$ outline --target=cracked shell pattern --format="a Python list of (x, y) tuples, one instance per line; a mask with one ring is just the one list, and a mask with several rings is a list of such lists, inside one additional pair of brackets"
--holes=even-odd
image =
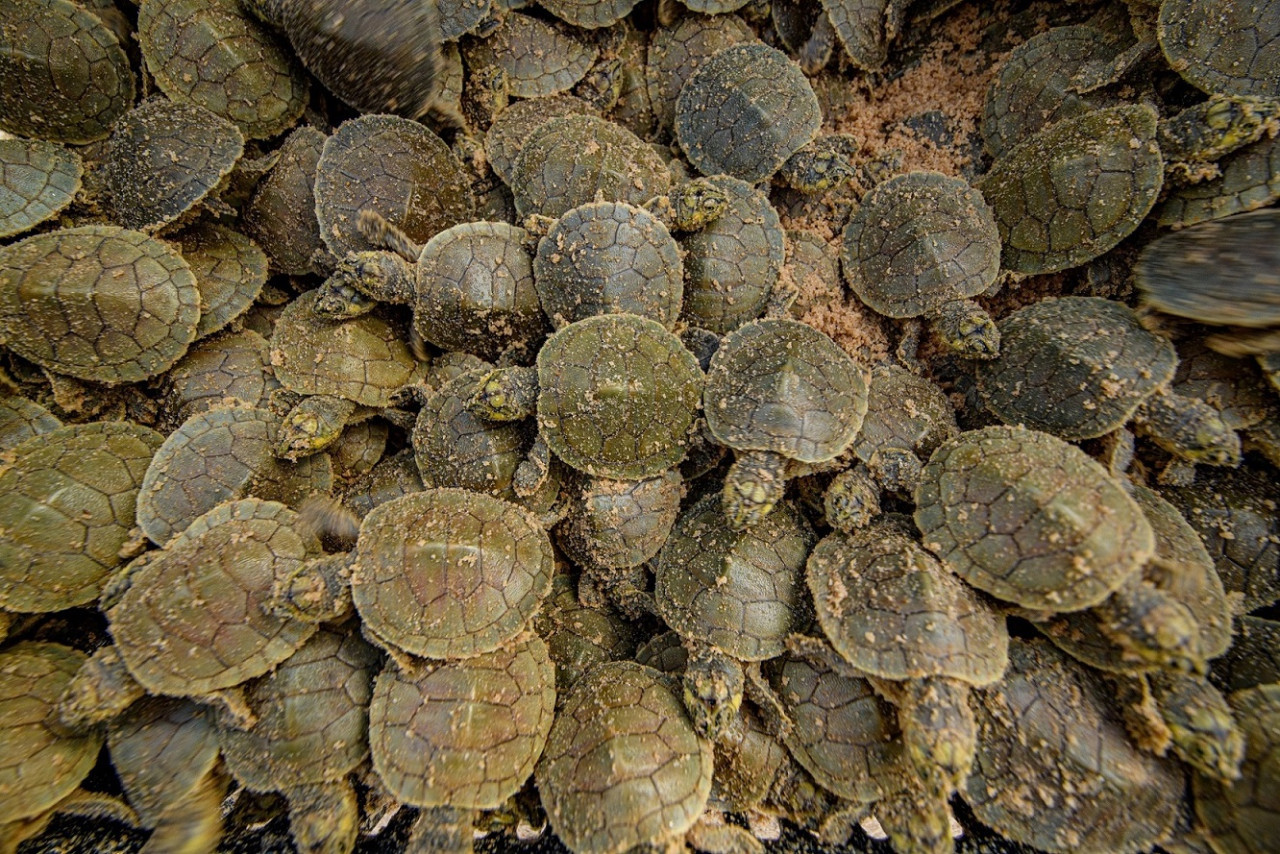
[(322, 553), (314, 534), (301, 525), (296, 514), (278, 502), (245, 499), (223, 503), (197, 519), (153, 557), (128, 570), (128, 587), (108, 611), (111, 635), (131, 674), (152, 694), (195, 697), (231, 687), (267, 673), (293, 655), (317, 630), (316, 625), (275, 615), (270, 606), (275, 586)]
[(26, 231), (54, 217), (71, 203), (81, 186), (83, 166), (80, 156), (74, 151), (52, 142), (38, 140), (0, 139), (0, 238), (9, 237)]
[(498, 176), (510, 186), (514, 183), (513, 171), (515, 162), (528, 140), (532, 139), (540, 128), (552, 120), (567, 115), (598, 115), (598, 111), (586, 101), (573, 95), (563, 93), (555, 95), (513, 102), (495, 117), (484, 139), (485, 151), (489, 165)]
[(689, 14), (681, 17), (673, 26), (661, 28), (652, 35), (648, 49), (645, 76), (659, 130), (674, 128), (677, 101), (682, 87), (690, 76), (719, 50), (735, 45), (755, 41), (755, 34), (738, 16), (730, 14), (708, 16)]
[(119, 553), (128, 540), (135, 521), (135, 504), (147, 469), (163, 438), (149, 428), (112, 421), (62, 427), (24, 441), (0, 461), (0, 536), (0, 609), (21, 613), (58, 611), (96, 600), (112, 571), (124, 562)]
[(370, 709), (370, 742), (374, 768), (397, 800), (419, 807), (446, 806), (459, 809), (495, 809), (517, 792), (530, 777), (552, 727), (556, 696), (554, 667), (542, 638), (531, 635), (505, 648), (462, 661), (450, 661), (415, 672), (405, 672), (391, 664), (378, 676)]
[(266, 407), (272, 391), (280, 387), (271, 369), (269, 343), (258, 333), (247, 329), (216, 336), (198, 343), (166, 373), (163, 383), (162, 421), (170, 431), (194, 415), (228, 405), (241, 405), (249, 407)]
[(559, 544), (567, 556), (582, 567), (626, 568), (639, 566), (657, 555), (668, 537), (676, 520), (683, 495), (682, 480), (677, 470), (669, 470), (646, 480), (629, 481), (594, 478), (585, 484), (578, 504), (560, 531)]
[(61, 421), (44, 407), (21, 396), (5, 394), (0, 396), (0, 452), (6, 451), (35, 436), (50, 432), (63, 426)]
[(558, 711), (545, 750), (536, 768), (536, 779), (552, 828), (571, 850), (593, 854), (622, 854), (635, 846), (677, 839), (694, 824), (708, 800), (713, 773), (713, 745), (696, 734), (679, 697), (669, 688), (659, 671), (631, 662), (609, 662), (593, 668), (577, 682)]
[(0, 335), (12, 351), (54, 372), (105, 384), (136, 382), (161, 374), (182, 356), (193, 339), (199, 316), (199, 292), (189, 265), (172, 248), (141, 233), (112, 226), (84, 226), (34, 236), (0, 250)]
[(599, 57), (599, 49), (573, 34), (571, 30), (521, 13), (511, 13), (504, 22), (485, 39), (463, 44), (463, 57), (468, 67), (476, 69), (497, 65), (507, 73), (510, 95), (520, 98), (536, 98), (565, 92), (581, 80)]
[(1046, 434), (1018, 427), (990, 427), (961, 434), (940, 447), (925, 466), (916, 493), (915, 520), (925, 546), (968, 583), (998, 598), (1038, 610), (1073, 611), (1099, 603), (1144, 565), (1154, 551), (1154, 533), (1139, 507), (1103, 467), (1074, 446)]
[(379, 505), (363, 519), (352, 574), (352, 599), (366, 626), (378, 639), (413, 655), (435, 659), (475, 657), (496, 650), (524, 630), (550, 589), (554, 563), (549, 537), (531, 514), (515, 505), (495, 497), (453, 489), (428, 489)]
[(1271, 98), (1280, 97), (1280, 3), (1275, 0), (1223, 4), (1209, 0), (1171, 0), (1160, 5), (1157, 34), (1163, 52), (1171, 67), (1190, 83), (1205, 92)]
[(197, 786), (218, 762), (219, 748), (213, 724), (209, 720), (206, 708), (189, 700), (167, 697), (148, 697), (134, 703), (107, 725), (107, 743), (113, 767), (119, 777), (129, 803), (138, 813), (142, 826), (148, 828), (155, 827), (164, 812)]
[(1221, 176), (1174, 190), (1164, 202), (1157, 217), (1158, 224), (1178, 228), (1218, 219), (1272, 205), (1280, 196), (1280, 138), (1264, 138), (1217, 163)]
[(268, 277), (266, 254), (241, 233), (221, 225), (205, 222), (184, 231), (173, 238), (191, 269), (201, 296), (201, 314), (196, 333), (196, 338), (202, 338), (224, 328), (248, 309), (258, 297)]

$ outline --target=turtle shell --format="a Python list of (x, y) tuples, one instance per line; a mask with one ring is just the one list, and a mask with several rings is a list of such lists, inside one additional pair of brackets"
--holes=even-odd
[(872, 368), (869, 386), (867, 414), (852, 446), (853, 453), (864, 463), (869, 463), (876, 451), (893, 448), (911, 451), (925, 459), (943, 442), (958, 434), (955, 411), (942, 390), (933, 382), (896, 365), (885, 363)]
[(780, 51), (762, 44), (740, 44), (724, 48), (698, 67), (685, 83), (676, 102), (675, 121), (676, 138), (694, 166), (705, 176), (727, 174), (755, 185), (773, 175), (788, 158), (815, 138), (823, 118), (816, 95), (798, 66)]
[(836, 651), (860, 672), (894, 681), (942, 676), (974, 685), (987, 685), (1001, 679), (1008, 662), (1008, 635), (1003, 616), (904, 533), (881, 525), (852, 536), (835, 532), (820, 541), (808, 557), (806, 574), (819, 624)]
[(530, 778), (552, 727), (556, 701), (555, 670), (543, 639), (531, 634), (498, 650), (461, 661), (452, 661), (414, 671), (404, 671), (392, 664), (377, 677), (370, 709), (369, 738), (374, 769), (397, 801), (420, 807), (446, 806), (466, 810), (498, 808)]
[(947, 303), (981, 294), (993, 284), (1000, 268), (1000, 237), (992, 212), (979, 192), (962, 180), (933, 172), (913, 172), (891, 178), (870, 191), (848, 222), (843, 234), (841, 262), (846, 281), (862, 302), (880, 314), (896, 318), (909, 318), (934, 313)]
[(1024, 273), (1049, 273), (1081, 265), (1112, 249), (1136, 229), (1154, 205), (1163, 183), (1164, 164), (1156, 139), (1158, 115), (1150, 105), (1136, 104), (1102, 109), (1058, 122), (1012, 148), (995, 162), (978, 186), (993, 210), (1003, 245), (1001, 262), (1006, 269)]
[(13, 352), (55, 373), (107, 384), (137, 382), (163, 373), (183, 355), (195, 335), (200, 311), (200, 295), (189, 265), (171, 247), (141, 233), (112, 226), (85, 226), (36, 235), (0, 250), (0, 337)]
[(0, 609), (22, 613), (57, 611), (95, 601), (111, 573), (125, 561), (120, 554), (130, 537), (138, 493), (148, 466), (162, 441), (160, 434), (139, 425), (113, 422), (99, 422), (58, 428), (18, 444), (0, 469), (0, 548)]
[(595, 29), (612, 26), (629, 14), (639, 0), (543, 0), (540, 5), (565, 22), (584, 29)]
[(93, 729), (82, 735), (69, 735), (50, 726), (56, 705), (71, 679), (87, 659), (83, 653), (58, 644), (27, 641), (11, 646), (0, 653), (0, 767), (0, 825), (37, 818), (74, 791), (95, 764), (103, 741), (102, 730)]
[(474, 208), (469, 183), (461, 164), (441, 138), (422, 124), (393, 115), (365, 115), (345, 121), (326, 141), (316, 168), (315, 186), (316, 214), (322, 238), (333, 254), (341, 258), (348, 252), (384, 248), (370, 243), (357, 229), (358, 213), (365, 208), (377, 212), (416, 243), (424, 243), (445, 228), (474, 219)]
[(636, 481), (613, 480), (593, 477), (585, 483), (577, 506), (561, 529), (559, 543), (567, 556), (581, 567), (624, 568), (636, 567), (655, 557), (666, 541), (676, 520), (683, 494), (682, 480), (678, 471), (668, 470), (652, 478)]
[(18, 136), (68, 143), (86, 143), (107, 137), (113, 124), (133, 105), (137, 83), (128, 58), (116, 34), (94, 13), (68, 0), (4, 0), (0, 14), (8, 25), (0, 29), (0, 77), (7, 82), (0, 94), (0, 128)]
[(510, 95), (520, 98), (539, 98), (567, 91), (582, 79), (600, 56), (598, 49), (577, 36), (571, 29), (520, 13), (512, 13), (485, 39), (470, 41), (463, 45), (463, 55), (467, 68), (480, 69), (496, 65), (506, 72)]
[(171, 429), (196, 414), (224, 406), (239, 404), (250, 407), (264, 407), (268, 404), (271, 393), (280, 387), (271, 369), (269, 343), (258, 333), (246, 329), (214, 336), (198, 343), (163, 376), (162, 421)]
[(217, 189), (244, 153), (244, 136), (234, 124), (197, 105), (155, 99), (146, 101), (125, 115), (116, 125), (106, 149), (105, 182), (114, 219), (125, 227), (151, 232), (173, 222)]
[(81, 186), (83, 166), (80, 156), (74, 151), (52, 142), (9, 138), (0, 140), (0, 238), (9, 237), (26, 231), (54, 217), (71, 203)]
[(673, 327), (682, 307), (684, 270), (679, 247), (665, 225), (647, 210), (622, 202), (593, 202), (573, 208), (560, 217), (540, 241), (532, 267), (542, 308), (558, 327), (587, 317), (609, 313), (628, 313), (655, 320), (666, 328)]
[(1280, 811), (1275, 796), (1280, 779), (1276, 771), (1277, 735), (1280, 731), (1280, 685), (1269, 684), (1234, 692), (1227, 698), (1245, 739), (1245, 756), (1240, 779), (1229, 785), (1200, 775), (1193, 776), (1193, 791), (1196, 815), (1207, 830), (1213, 849), (1231, 854), (1260, 854), (1274, 846), (1276, 825)]
[(1160, 311), (1205, 323), (1261, 328), (1280, 325), (1280, 290), (1275, 286), (1274, 273), (1280, 263), (1280, 210), (1269, 209), (1237, 215), (1173, 232), (1153, 241), (1144, 249), (1134, 267), (1134, 280), (1146, 304)]
[(243, 215), (244, 230), (266, 251), (275, 269), (290, 275), (303, 275), (313, 272), (313, 256), (318, 251), (324, 250), (326, 245), (321, 239), (314, 194), (317, 167), (327, 136), (311, 126), (303, 126), (291, 133), (280, 147), (276, 165), (257, 185)]
[(258, 297), (267, 279), (267, 259), (265, 253), (240, 232), (215, 223), (204, 222), (185, 230), (174, 237), (195, 278), (201, 299), (201, 314), (196, 333), (198, 339), (223, 329), (248, 309)]
[(702, 389), (703, 375), (695, 360), (676, 336), (654, 321), (631, 315), (614, 314), (587, 318), (562, 329), (546, 341), (537, 358), (539, 387), (538, 424), (542, 437), (556, 456), (571, 466), (592, 475), (620, 479), (643, 479), (679, 464), (684, 457)]
[(787, 636), (803, 626), (803, 573), (805, 561), (816, 538), (806, 520), (788, 503), (782, 503), (759, 523), (739, 533), (728, 528), (718, 492), (704, 498), (683, 513), (659, 555), (655, 575), (655, 598), (659, 614), (670, 627), (688, 640), (710, 644), (736, 660), (761, 661), (783, 653)]
[(711, 360), (703, 401), (708, 426), (719, 442), (736, 450), (761, 450), (775, 452), (788, 458), (813, 464), (835, 458), (849, 446), (862, 424), (867, 408), (868, 393), (865, 373), (849, 355), (824, 334), (801, 322), (785, 319), (764, 319), (747, 324), (727, 335)]
[(146, 697), (136, 702), (107, 724), (107, 742), (113, 769), (119, 777), (129, 803), (138, 814), (140, 824), (145, 828), (155, 828), (165, 812), (194, 790), (216, 765), (219, 755), (219, 745), (206, 708), (189, 700), (170, 697)]
[(0, 394), (0, 452), (6, 451), (35, 436), (50, 432), (63, 426), (61, 421), (43, 406), (18, 395)]
[(552, 547), (547, 535), (532, 514), (500, 498), (454, 489), (428, 489), (387, 502), (371, 510), (363, 521), (351, 573), (353, 600), (367, 631), (385, 643), (421, 657), (436, 659), (475, 657), (500, 648), (524, 629), (549, 591), (553, 569)]
[(308, 79), (298, 63), (279, 41), (245, 11), (237, 0), (147, 0), (139, 4), (137, 36), (147, 66), (160, 89), (174, 102), (196, 104), (235, 124), (249, 139), (269, 138), (289, 129), (300, 116), (308, 100)]
[(1217, 177), (1176, 189), (1168, 196), (1158, 214), (1157, 221), (1161, 226), (1184, 227), (1272, 205), (1280, 196), (1280, 137), (1265, 138), (1219, 161), (1217, 166), (1221, 174)]
[(514, 180), (513, 172), (515, 163), (526, 142), (532, 138), (542, 126), (554, 119), (571, 114), (598, 115), (598, 110), (585, 100), (566, 93), (517, 101), (511, 104), (494, 118), (485, 136), (484, 142), (486, 158), (494, 173), (510, 186)]
[(997, 597), (1034, 609), (1059, 612), (1079, 610), (1101, 602), (1142, 567), (1154, 552), (1154, 534), (1140, 508), (1102, 466), (1072, 445), (1047, 434), (1018, 427), (989, 427), (963, 433), (940, 446), (925, 466), (916, 493), (915, 521), (923, 536), (923, 545), (968, 583)]
[(364, 406), (383, 408), (392, 405), (394, 392), (421, 379), (424, 367), (412, 354), (404, 328), (376, 312), (338, 323), (318, 317), (313, 307), (320, 291), (312, 290), (298, 296), (279, 317), (271, 343), (271, 359), (277, 376), (285, 388), (303, 395), (334, 395)]
[(159, 552), (126, 569), (125, 587), (106, 610), (113, 639), (131, 674), (152, 694), (195, 697), (237, 685), (268, 672), (294, 654), (317, 630), (316, 625), (276, 615), (270, 605), (275, 587), (322, 553), (318, 541), (293, 511), (276, 502), (247, 499), (223, 503), (197, 519)]
[(756, 41), (755, 35), (739, 16), (730, 14), (708, 16), (691, 14), (681, 16), (672, 26), (660, 28), (652, 34), (645, 68), (646, 80), (655, 115), (660, 129), (674, 128), (678, 96), (685, 82), (703, 63), (720, 50), (738, 44)]
[(1000, 325), (1002, 341), (1000, 358), (978, 365), (979, 388), (988, 407), (1007, 424), (1022, 424), (1070, 440), (1098, 437), (1126, 424), (1143, 401), (1172, 381), (1178, 358), (1171, 341), (1144, 328), (1133, 310), (1119, 302), (1092, 297), (1064, 297), (1041, 300), (1007, 316)]
[(1089, 851), (1128, 854), (1147, 851), (1171, 831), (1185, 787), (1182, 769), (1175, 763), (1139, 751), (1128, 737), (1112, 695), (1097, 677), (1046, 642), (1013, 641), (1010, 646), (1010, 669), (1002, 683), (976, 691), (975, 713), (981, 730), (972, 772), (959, 791), (981, 821), (1015, 841), (1055, 854)]
[(1240, 4), (1222, 4), (1208, 0), (1168, 0), (1160, 5), (1156, 34), (1169, 65), (1191, 84), (1208, 93), (1280, 98), (1280, 4), (1273, 0)]
[(538, 790), (553, 831), (576, 854), (621, 854), (637, 846), (679, 839), (704, 811), (713, 778), (713, 752), (711, 743), (697, 735), (681, 701), (660, 672), (633, 662), (618, 661), (599, 664), (578, 680), (558, 710), (545, 749), (535, 771)]
[(534, 629), (546, 642), (550, 656), (555, 664), (557, 689), (562, 695), (593, 665), (607, 661), (632, 659), (636, 652), (637, 634), (632, 624), (607, 607), (589, 607), (582, 604), (577, 594), (577, 577), (559, 572), (553, 580), (551, 593), (543, 609), (534, 620)]
[(1224, 692), (1228, 693), (1267, 684), (1280, 683), (1280, 621), (1246, 615), (1235, 618), (1235, 629), (1230, 648), (1219, 658), (1212, 663), (1211, 679), (1214, 685)]

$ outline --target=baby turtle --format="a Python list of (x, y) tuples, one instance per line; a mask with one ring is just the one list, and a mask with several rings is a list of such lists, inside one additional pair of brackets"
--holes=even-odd
[(857, 434), (867, 410), (868, 393), (865, 373), (849, 355), (824, 334), (801, 322), (785, 319), (763, 319), (743, 326), (726, 336), (710, 362), (703, 402), (708, 427), (718, 442), (740, 452), (725, 481), (723, 507), (731, 528), (741, 531), (766, 517), (785, 489), (788, 466), (792, 461), (809, 464), (827, 462), (845, 451)]
[(660, 845), (680, 838), (694, 825), (707, 803), (713, 776), (713, 746), (696, 733), (680, 701), (659, 671), (631, 662), (618, 661), (597, 665), (578, 681), (560, 706), (535, 772), (538, 790), (553, 830), (574, 854), (621, 854), (639, 845)]
[(68, 0), (5, 0), (0, 15), (9, 25), (0, 30), (0, 75), (7, 83), (0, 95), (0, 128), (18, 136), (65, 143), (87, 143), (107, 137), (116, 121), (133, 105), (137, 82), (119, 37), (94, 13)]
[(163, 376), (160, 421), (168, 430), (172, 430), (194, 415), (227, 405), (266, 408), (273, 393), (280, 387), (271, 369), (269, 343), (258, 333), (246, 329), (212, 336), (196, 345)]
[(1210, 0), (1166, 0), (1160, 4), (1156, 35), (1168, 64), (1191, 84), (1206, 92), (1280, 98), (1280, 48), (1276, 45), (1280, 32), (1280, 14), (1274, 0), (1223, 8)]
[(62, 422), (47, 409), (39, 404), (15, 394), (0, 395), (0, 452), (10, 450), (28, 439), (53, 431), (63, 426)]
[(534, 627), (539, 636), (545, 639), (551, 659), (555, 663), (557, 691), (563, 696), (593, 665), (608, 661), (633, 659), (636, 653), (637, 633), (632, 623), (608, 606), (586, 606), (580, 601), (575, 577), (559, 572), (553, 579), (551, 592), (542, 611), (535, 617)]
[(302, 113), (308, 99), (308, 79), (294, 58), (237, 0), (147, 0), (139, 5), (137, 36), (146, 65), (162, 92), (175, 102), (195, 104), (235, 124), (250, 140), (273, 137), (290, 128)]
[(1010, 667), (1003, 682), (977, 692), (980, 734), (973, 772), (960, 792), (980, 820), (1013, 840), (1050, 852), (1122, 852), (1128, 854), (1146, 851), (1170, 833), (1186, 783), (1178, 765), (1138, 751), (1128, 739), (1111, 695), (1093, 673), (1044, 642), (1013, 641), (1010, 646)]
[(913, 540), (907, 519), (895, 519), (852, 536), (834, 532), (816, 545), (808, 560), (806, 574), (819, 624), (838, 657), (833, 659), (836, 670), (867, 677), (898, 707), (898, 718), (908, 759), (923, 774), (941, 772), (953, 787), (967, 776), (976, 748), (976, 726), (970, 704), (970, 688), (988, 686), (1002, 679), (1008, 660), (1008, 635), (1003, 616)]
[(680, 635), (690, 653), (683, 679), (684, 701), (696, 729), (711, 740), (719, 738), (737, 716), (746, 690), (766, 710), (775, 704), (759, 676), (758, 663), (783, 653), (787, 636), (801, 627), (803, 566), (815, 538), (809, 525), (796, 509), (785, 502), (756, 525), (740, 533), (727, 526), (720, 496), (712, 493), (684, 512), (658, 557), (654, 595), (659, 616)]
[(780, 51), (760, 43), (732, 45), (716, 53), (689, 76), (677, 99), (675, 117), (676, 138), (694, 166), (705, 176), (727, 174), (755, 185), (777, 174), (786, 183), (806, 192), (820, 192), (854, 176), (851, 168), (836, 146), (812, 145), (823, 121), (817, 97), (798, 66)]
[(325, 251), (326, 245), (321, 238), (316, 212), (314, 189), (317, 167), (327, 136), (311, 126), (303, 126), (288, 135), (278, 151), (279, 156), (274, 167), (256, 186), (242, 217), (245, 233), (267, 252), (274, 269), (289, 275), (303, 275), (315, 272), (315, 255)]
[(466, 41), (463, 46), (463, 57), (468, 68), (473, 70), (496, 66), (506, 73), (510, 95), (519, 98), (537, 98), (566, 92), (581, 80), (598, 60), (599, 50), (571, 28), (521, 13), (512, 13), (484, 39)]
[(175, 221), (217, 190), (244, 153), (244, 136), (234, 124), (195, 104), (181, 104), (154, 98), (133, 109), (118, 122), (107, 145), (105, 160), (105, 183), (113, 219), (126, 227), (148, 232), (156, 231)]
[(201, 314), (196, 333), (196, 338), (203, 338), (222, 329), (248, 310), (259, 295), (268, 277), (266, 253), (240, 232), (213, 222), (202, 222), (175, 235), (173, 239), (179, 246), (182, 256), (191, 267), (201, 299)]
[(598, 111), (588, 102), (573, 95), (562, 93), (557, 95), (522, 100), (512, 103), (495, 117), (485, 135), (484, 144), (486, 158), (492, 171), (507, 184), (512, 186), (514, 164), (524, 146), (542, 126), (555, 119), (570, 114), (597, 115)]
[(138, 232), (111, 226), (84, 226), (36, 235), (0, 250), (0, 338), (11, 351), (53, 372), (104, 384), (140, 382), (163, 373), (184, 354), (194, 337), (200, 313), (200, 295), (189, 265), (168, 245)]
[(1004, 342), (1000, 358), (980, 365), (978, 372), (979, 389), (987, 406), (1007, 424), (1022, 424), (1070, 440), (1098, 437), (1120, 428), (1130, 421), (1167, 451), (1191, 462), (1234, 467), (1240, 463), (1240, 441), (1217, 410), (1200, 400), (1179, 395), (1169, 388), (1177, 366), (1177, 354), (1170, 340), (1146, 330), (1135, 313), (1122, 303), (1093, 297), (1064, 297), (1042, 300), (1008, 315), (1000, 325)]
[(23, 613), (50, 612), (85, 604), (97, 598), (114, 570), (125, 562), (138, 492), (148, 467), (163, 438), (148, 428), (126, 423), (98, 422), (57, 428), (19, 443), (0, 466), (0, 493), (6, 497), (0, 508), (0, 610)]
[(313, 620), (328, 620), (355, 604), (365, 635), (396, 655), (440, 659), (470, 658), (500, 649), (525, 628), (550, 589), (553, 567), (551, 543), (542, 527), (530, 513), (499, 498), (457, 489), (426, 489), (379, 505), (364, 517), (355, 549), (299, 569), (280, 589), (279, 609)]
[(1009, 150), (993, 164), (978, 186), (995, 215), (1003, 246), (1001, 260), (1006, 269), (1029, 274), (1054, 272), (1083, 264), (1112, 249), (1136, 229), (1154, 205), (1163, 184), (1164, 164), (1156, 139), (1158, 115), (1149, 105), (1135, 104), (1102, 109), (1057, 122)]
[(1232, 783), (1226, 783), (1199, 775), (1193, 777), (1192, 789), (1196, 815), (1205, 828), (1213, 849), (1231, 854), (1260, 854), (1273, 846), (1275, 829), (1280, 812), (1274, 798), (1277, 782), (1276, 757), (1276, 735), (1280, 730), (1280, 685), (1270, 684), (1241, 690), (1228, 697), (1245, 739), (1245, 756), (1240, 779)]
[(594, 476), (630, 480), (649, 478), (678, 464), (684, 457), (702, 390), (703, 375), (696, 361), (676, 336), (656, 322), (633, 315), (613, 314), (582, 319), (551, 336), (538, 353), (536, 367), (501, 368), (483, 379), (471, 405), (474, 412), (493, 421), (526, 418), (536, 407), (540, 438), (556, 456), (574, 468)]
[(438, 93), (442, 71), (441, 50), (441, 28), (438, 4), (402, 0), (244, 0), (246, 9), (285, 34), (302, 64), (334, 94), (361, 113), (391, 113), (413, 119), (427, 113)]
[(1175, 189), (1164, 202), (1157, 216), (1158, 224), (1164, 226), (1185, 227), (1269, 206), (1280, 198), (1280, 137), (1258, 141), (1222, 159), (1217, 165), (1220, 176)]
[(22, 233), (54, 217), (71, 203), (80, 189), (83, 167), (80, 156), (74, 151), (51, 141), (12, 139), (0, 139), (0, 239)]
[(739, 16), (731, 14), (701, 15), (689, 14), (680, 17), (673, 25), (657, 29), (651, 36), (646, 57), (645, 77), (659, 131), (674, 128), (677, 100), (684, 83), (703, 63), (720, 50), (733, 45), (756, 41), (755, 35)]
[(1000, 237), (993, 214), (981, 194), (963, 181), (934, 172), (914, 172), (894, 177), (876, 186), (863, 200), (844, 230), (841, 260), (846, 282), (864, 303), (882, 315), (897, 318), (926, 317), (948, 348), (968, 358), (993, 359), (1000, 351), (1000, 333), (990, 315), (970, 298), (989, 290), (1000, 269)]

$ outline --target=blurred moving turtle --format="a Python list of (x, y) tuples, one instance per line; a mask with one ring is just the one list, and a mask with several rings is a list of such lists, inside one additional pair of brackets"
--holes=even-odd
[(1231, 694), (1228, 699), (1244, 736), (1245, 752), (1240, 779), (1229, 783), (1198, 775), (1194, 777), (1192, 789), (1196, 815), (1205, 828), (1211, 848), (1226, 854), (1259, 854), (1273, 846), (1278, 812), (1274, 799), (1276, 776), (1276, 733), (1280, 731), (1280, 685), (1270, 684), (1242, 690)]

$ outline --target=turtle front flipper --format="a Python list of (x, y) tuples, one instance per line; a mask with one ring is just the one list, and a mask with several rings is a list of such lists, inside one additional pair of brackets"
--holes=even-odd
[(1182, 396), (1163, 388), (1143, 401), (1134, 416), (1136, 427), (1167, 451), (1193, 463), (1220, 466), (1237, 467), (1241, 461), (1241, 442), (1235, 431), (1229, 428), (1218, 411), (1201, 400)]

